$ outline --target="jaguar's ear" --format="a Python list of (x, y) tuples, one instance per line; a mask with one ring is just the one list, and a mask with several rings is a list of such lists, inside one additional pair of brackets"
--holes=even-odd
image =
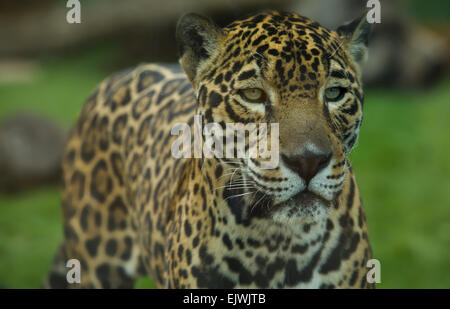
[(369, 39), (371, 31), (372, 25), (366, 20), (367, 12), (361, 17), (356, 19), (351, 22), (338, 27), (337, 32), (340, 37), (343, 41), (344, 46), (346, 47), (349, 54), (352, 59), (357, 65), (360, 71), (361, 67), (367, 59), (368, 55), (368, 49)]
[(197, 75), (210, 61), (217, 52), (218, 42), (222, 34), (222, 30), (212, 21), (210, 19), (194, 13), (190, 13), (181, 17), (177, 25), (176, 32), (176, 36), (181, 66), (187, 75), (190, 81), (194, 84)]

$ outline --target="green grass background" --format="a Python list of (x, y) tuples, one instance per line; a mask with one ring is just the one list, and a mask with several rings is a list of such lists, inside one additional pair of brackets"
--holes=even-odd
[[(365, 205), (374, 255), (381, 263), (381, 283), (378, 288), (450, 288), (450, 120), (450, 80), (446, 80), (436, 87), (426, 91), (409, 90), (399, 91), (370, 89), (366, 91), (365, 116), (359, 142), (351, 157)], [(60, 195), (58, 187), (46, 187), (17, 195), (0, 194), (0, 285), (9, 288), (38, 288), (50, 266), (53, 255), (62, 237)], [(113, 48), (101, 48), (56, 59), (42, 60), (42, 69), (33, 83), (0, 85), (0, 119), (22, 110), (33, 110), (53, 118), (67, 129), (73, 124), (84, 101), (96, 85), (109, 74), (108, 64), (116, 56)], [(144, 288), (153, 286), (150, 279), (141, 279), (135, 287)]]

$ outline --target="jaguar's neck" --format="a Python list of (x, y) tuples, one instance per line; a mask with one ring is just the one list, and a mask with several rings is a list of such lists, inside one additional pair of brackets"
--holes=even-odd
[[(224, 164), (215, 159), (191, 159), (186, 165), (179, 187), (177, 203), (172, 204), (175, 217), (169, 237), (169, 247), (191, 244), (194, 251), (190, 253), (192, 266), (191, 270), (199, 282), (189, 282), (188, 286), (199, 286), (234, 287), (238, 286), (269, 287), (276, 287), (275, 282), (283, 282), (283, 286), (296, 286), (311, 279), (312, 271), (320, 265), (327, 271), (327, 267), (333, 269), (335, 261), (326, 258), (335, 247), (341, 250), (350, 245), (350, 250), (356, 250), (355, 238), (367, 237), (357, 188), (351, 170), (347, 175), (342, 192), (330, 206), (326, 216), (316, 219), (297, 219), (284, 223), (274, 222), (266, 208), (265, 203), (258, 202), (263, 196), (243, 187), (241, 182), (237, 185), (233, 185), (232, 179), (238, 179), (241, 175), (234, 165)], [(224, 266), (230, 273), (226, 276), (214, 272)], [(263, 208), (255, 211), (256, 207)], [(214, 279), (218, 282), (207, 281)], [(261, 278), (257, 280), (258, 273)]]

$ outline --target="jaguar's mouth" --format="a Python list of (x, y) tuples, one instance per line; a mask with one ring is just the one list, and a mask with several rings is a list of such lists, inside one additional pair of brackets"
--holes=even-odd
[(305, 190), (282, 202), (275, 204), (270, 196), (260, 192), (252, 200), (261, 202), (251, 203), (249, 215), (253, 217), (261, 217), (270, 218), (280, 222), (286, 222), (301, 218), (306, 219), (312, 219), (317, 218), (322, 215), (326, 214), (328, 209), (330, 209), (332, 202), (308, 190)]
[(274, 204), (274, 208), (282, 208), (287, 206), (290, 207), (294, 206), (299, 207), (313, 207), (319, 204), (321, 204), (325, 206), (329, 206), (330, 203), (331, 202), (319, 195), (312, 192), (308, 190), (304, 190), (304, 191), (298, 193), (287, 200), (282, 202), (275, 205)]
[(283, 198), (271, 191), (266, 191), (267, 188), (258, 187), (258, 182), (253, 179), (252, 175), (246, 175), (253, 186), (257, 189), (257, 193), (245, 192), (245, 189), (240, 192), (233, 192), (238, 196), (242, 196), (247, 202), (249, 206), (249, 216), (262, 217), (270, 217), (275, 219), (275, 217), (285, 217), (289, 218), (302, 217), (317, 217), (317, 213), (326, 213), (332, 204), (334, 202), (327, 199), (319, 194), (312, 191), (307, 188), (289, 197), (285, 197)]
[(326, 216), (332, 204), (332, 202), (308, 190), (305, 190), (293, 196), (287, 200), (273, 206), (271, 213), (273, 220), (282, 223), (294, 222), (298, 220), (318, 220)]

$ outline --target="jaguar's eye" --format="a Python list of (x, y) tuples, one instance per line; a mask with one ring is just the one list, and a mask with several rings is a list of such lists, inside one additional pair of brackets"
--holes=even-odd
[(335, 102), (341, 100), (344, 96), (347, 91), (347, 89), (343, 87), (332, 87), (325, 89), (325, 97), (328, 102)]
[(243, 89), (239, 91), (239, 95), (244, 99), (247, 101), (254, 103), (263, 103), (265, 102), (267, 98), (266, 93), (262, 90), (258, 88), (249, 88), (247, 89)]

